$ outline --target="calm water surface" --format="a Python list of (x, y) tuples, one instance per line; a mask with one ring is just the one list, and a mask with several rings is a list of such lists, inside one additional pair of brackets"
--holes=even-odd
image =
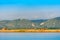
[(60, 33), (0, 33), (0, 40), (60, 40)]

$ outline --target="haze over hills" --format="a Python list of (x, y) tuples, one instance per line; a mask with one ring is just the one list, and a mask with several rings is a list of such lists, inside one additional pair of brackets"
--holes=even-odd
[(23, 19), (9, 20), (4, 20), (0, 21), (0, 29), (1, 29), (5, 27), (8, 29), (38, 29), (42, 28), (55, 29), (60, 29), (60, 17), (55, 17), (57, 18), (48, 19), (44, 20), (46, 19), (37, 20), (33, 20)]

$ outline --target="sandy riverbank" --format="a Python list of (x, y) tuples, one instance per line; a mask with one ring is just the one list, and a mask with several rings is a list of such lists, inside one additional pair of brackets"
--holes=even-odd
[(19, 30), (0, 30), (0, 32), (60, 32), (60, 29), (56, 30), (43, 30), (35, 29), (37, 30), (33, 29), (23, 29)]

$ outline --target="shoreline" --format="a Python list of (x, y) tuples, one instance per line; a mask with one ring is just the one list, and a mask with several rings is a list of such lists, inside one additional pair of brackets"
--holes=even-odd
[(40, 32), (42, 33), (43, 32), (60, 32), (60, 29), (53, 30), (55, 29), (51, 30), (51, 29), (46, 30), (34, 29), (23, 29), (19, 30), (0, 30), (0, 32), (37, 32), (35, 33)]

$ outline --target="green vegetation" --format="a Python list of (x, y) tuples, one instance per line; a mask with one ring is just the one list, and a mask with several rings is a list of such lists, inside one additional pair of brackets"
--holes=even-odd
[(56, 17), (58, 18), (55, 18), (47, 20), (32, 20), (22, 19), (10, 20), (6, 20), (0, 21), (0, 29), (4, 28), (5, 27), (8, 29), (38, 29), (42, 28), (53, 29), (60, 29), (60, 17)]
[(44, 22), (43, 26), (49, 29), (60, 29), (60, 17), (56, 17), (58, 18), (49, 19), (48, 21)]

